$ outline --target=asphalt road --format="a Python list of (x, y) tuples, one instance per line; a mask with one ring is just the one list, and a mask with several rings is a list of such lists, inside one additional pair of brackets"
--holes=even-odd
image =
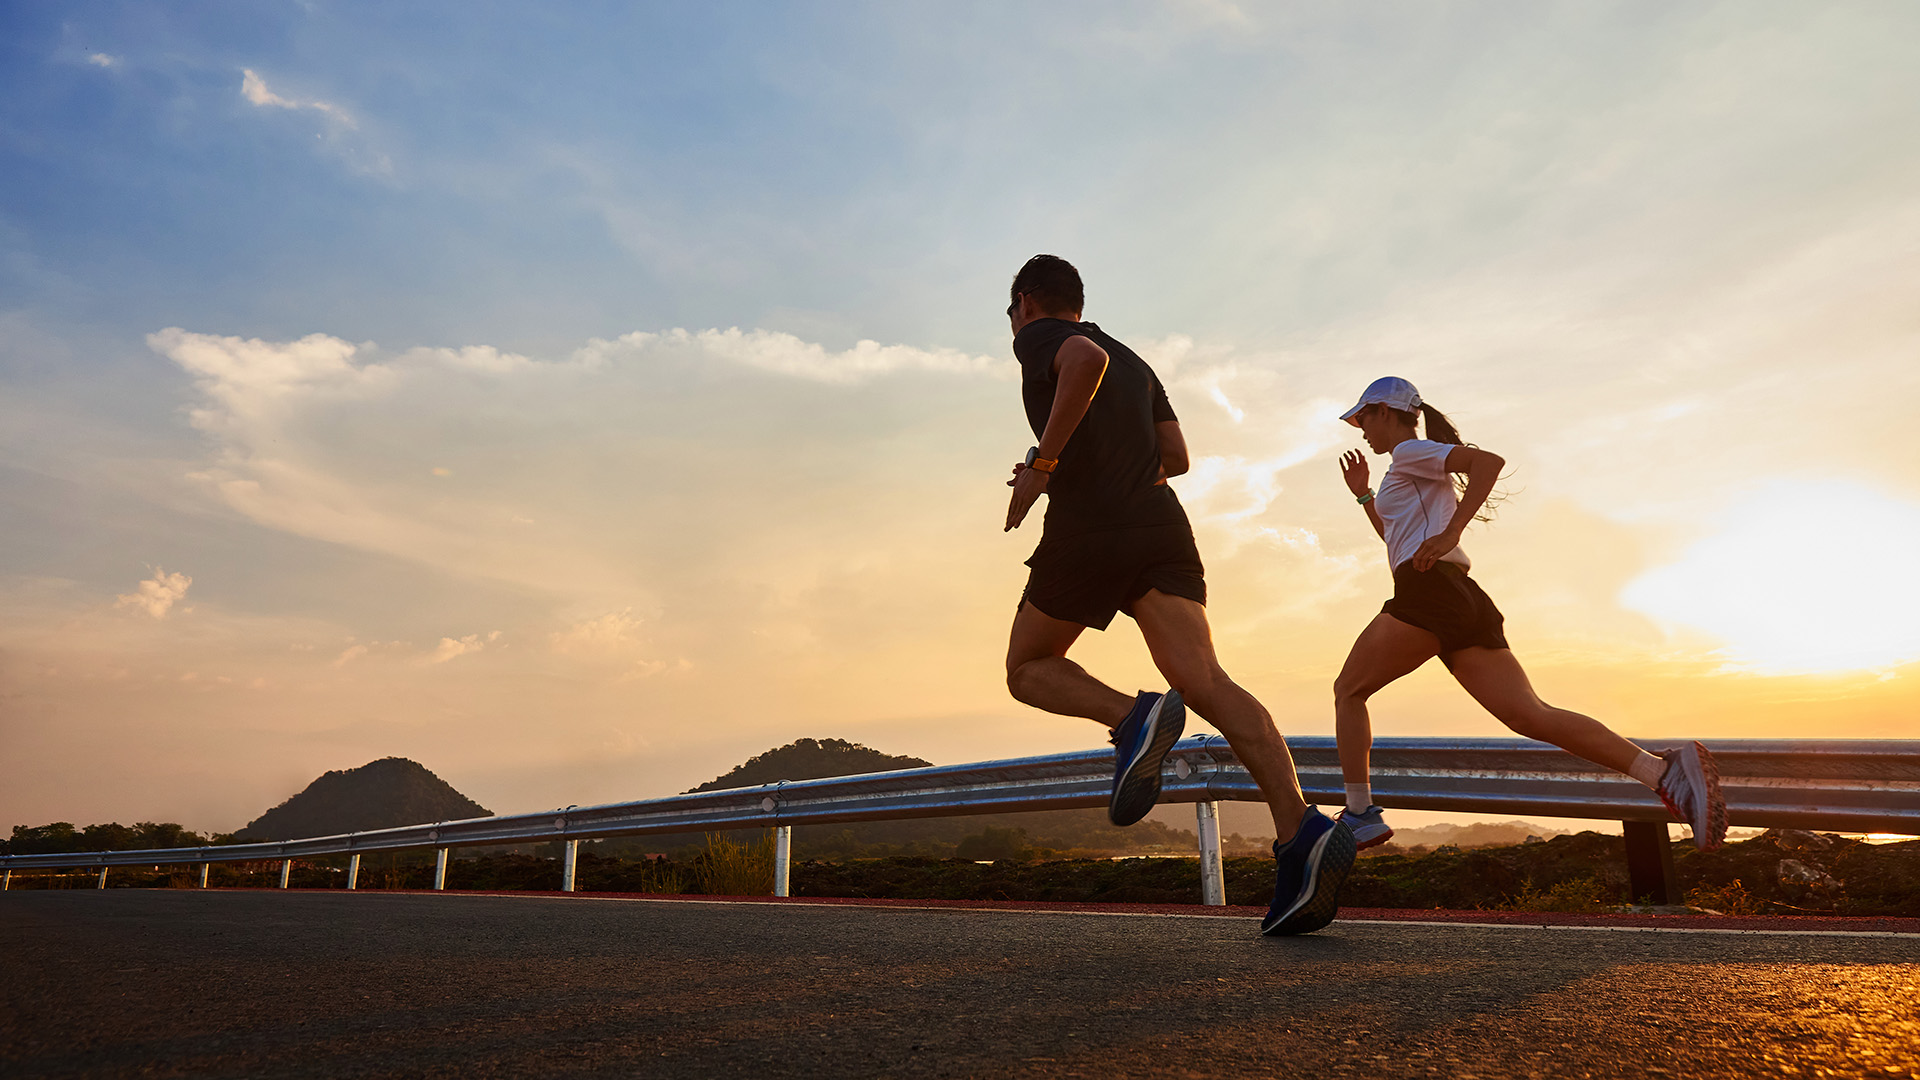
[(0, 893), (0, 1074), (9, 1077), (1100, 1076), (1606, 1077), (1771, 1075), (1920, 1076), (1920, 937), (1702, 933), (1341, 923), (1306, 939), (1262, 939), (1249, 919), (415, 894), (82, 890)]

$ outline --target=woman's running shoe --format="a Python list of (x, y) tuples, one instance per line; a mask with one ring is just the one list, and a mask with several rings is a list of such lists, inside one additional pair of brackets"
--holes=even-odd
[(1333, 920), (1338, 910), (1338, 893), (1355, 861), (1356, 845), (1353, 833), (1345, 824), (1326, 817), (1317, 808), (1309, 806), (1294, 838), (1285, 847), (1276, 842), (1277, 879), (1273, 902), (1261, 925), (1263, 935), (1275, 936), (1305, 934), (1322, 928)]
[(1723, 844), (1727, 828), (1727, 811), (1719, 780), (1719, 770), (1712, 756), (1702, 744), (1696, 741), (1657, 754), (1668, 762), (1656, 792), (1676, 819), (1691, 826), (1697, 849), (1711, 852)]
[(1336, 820), (1345, 823), (1354, 834), (1357, 849), (1362, 850), (1384, 843), (1394, 835), (1393, 829), (1384, 820), (1384, 810), (1377, 805), (1369, 805), (1365, 811), (1357, 813), (1349, 809), (1343, 809), (1337, 816)]
[(1129, 714), (1113, 732), (1112, 739), (1115, 746), (1116, 768), (1109, 809), (1110, 820), (1117, 826), (1131, 825), (1145, 816), (1156, 804), (1161, 787), (1161, 769), (1167, 755), (1184, 730), (1185, 710), (1182, 698), (1176, 690), (1170, 689), (1163, 694), (1141, 692)]

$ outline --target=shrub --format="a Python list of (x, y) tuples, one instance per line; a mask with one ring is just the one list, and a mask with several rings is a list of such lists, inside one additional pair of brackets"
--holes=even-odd
[(965, 837), (957, 844), (955, 854), (960, 859), (979, 861), (993, 861), (1004, 860), (1027, 861), (1036, 857), (1037, 851), (1029, 841), (1025, 828), (1000, 828), (985, 826), (982, 832)]

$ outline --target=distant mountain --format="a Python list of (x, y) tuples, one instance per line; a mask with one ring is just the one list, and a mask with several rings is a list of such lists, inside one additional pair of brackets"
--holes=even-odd
[(804, 738), (753, 757), (720, 777), (690, 789), (691, 793), (747, 787), (779, 782), (826, 778), (905, 769), (927, 767), (932, 763), (912, 756), (890, 755), (859, 744), (836, 739)]
[(1446, 823), (1395, 830), (1392, 843), (1404, 847), (1450, 845), (1461, 848), (1508, 846), (1523, 843), (1531, 836), (1542, 840), (1569, 834), (1568, 830), (1548, 827), (1519, 820), (1497, 823), (1482, 822), (1465, 825)]
[(423, 766), (406, 758), (388, 757), (351, 770), (326, 772), (297, 794), (262, 815), (235, 834), (240, 841), (285, 840), (487, 816), (492, 812), (466, 797)]

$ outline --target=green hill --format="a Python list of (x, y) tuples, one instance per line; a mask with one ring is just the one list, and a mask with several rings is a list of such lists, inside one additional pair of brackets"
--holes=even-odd
[(691, 793), (755, 786), (786, 781), (817, 779), (925, 767), (933, 763), (915, 757), (889, 754), (845, 740), (804, 738), (753, 757), (721, 776), (691, 789)]
[(491, 812), (465, 796), (423, 766), (406, 758), (388, 757), (351, 770), (326, 772), (297, 794), (258, 817), (235, 835), (243, 841), (286, 840), (460, 819), (491, 816)]

